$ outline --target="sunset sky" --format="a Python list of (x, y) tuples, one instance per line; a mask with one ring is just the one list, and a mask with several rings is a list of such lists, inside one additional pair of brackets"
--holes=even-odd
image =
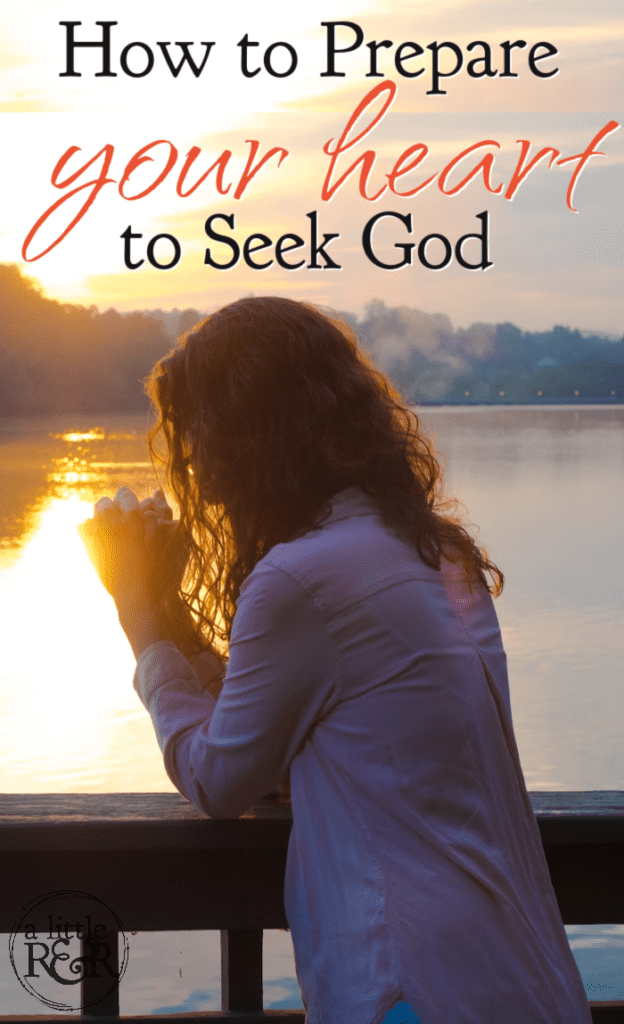
[[(448, 315), (455, 326), (511, 320), (526, 330), (549, 329), (556, 323), (614, 334), (622, 334), (621, 231), (622, 129), (609, 132), (580, 175), (570, 211), (565, 198), (576, 161), (549, 167), (549, 153), (519, 186), (512, 200), (505, 197), (521, 152), (521, 139), (531, 143), (527, 163), (545, 146), (558, 150), (558, 159), (579, 155), (611, 120), (620, 124), (622, 25), (615, 0), (517, 0), (343, 0), (298, 6), (277, 0), (215, 4), (189, 0), (121, 3), (114, 0), (21, 0), (0, 12), (0, 106), (5, 157), (1, 164), (0, 261), (20, 263), (55, 298), (117, 309), (195, 307), (205, 311), (244, 294), (274, 292), (357, 312), (372, 298)], [(359, 195), (359, 167), (328, 202), (321, 195), (331, 160), (322, 147), (341, 136), (352, 113), (369, 91), (385, 81), (397, 84), (394, 100), (376, 126), (337, 160), (332, 183), (367, 149), (377, 154), (368, 182), (369, 195), (386, 190), (373, 202)], [(273, 243), (250, 257), (258, 262), (273, 259), (271, 267), (253, 271), (243, 261), (227, 271), (203, 263), (208, 244), (215, 260), (227, 261), (232, 249), (207, 240), (203, 222), (216, 213), (235, 217), (235, 231), (222, 220), (214, 226), (242, 243), (252, 233), (301, 236), (306, 245), (284, 257), (290, 263), (305, 259), (303, 268), (288, 271), (277, 265)], [(453, 255), (449, 265), (437, 271), (420, 265), (418, 243), (428, 234), (445, 235), (454, 250), (459, 237), (482, 230), (479, 214), (489, 215), (489, 269), (464, 270)], [(65, 77), (65, 21), (80, 21), (76, 41), (101, 39), (96, 20), (118, 22), (110, 28), (112, 77), (93, 77), (102, 67), (101, 49), (77, 49), (74, 63), (82, 77)], [(36, 256), (59, 236), (85, 203), (109, 153), (106, 183), (76, 227), (45, 256), (23, 263), (21, 246), (37, 220), (69, 191), (85, 185), (37, 231), (26, 255)], [(322, 21), (349, 21), (362, 28), (362, 44), (335, 57), (343, 77), (325, 77), (327, 34)], [(395, 263), (403, 254), (395, 245), (412, 243), (412, 265), (391, 271), (377, 266), (363, 253), (362, 232), (370, 218), (385, 211), (412, 217), (412, 235), (397, 217), (387, 218), (373, 232), (374, 252), (381, 262)], [(223, 174), (227, 195), (217, 193), (214, 172), (185, 199), (175, 190), (190, 147), (200, 150), (182, 189), (189, 189), (226, 149), (233, 153)], [(442, 194), (440, 173), (465, 148), (488, 141), (447, 175), (449, 192), (489, 153), (493, 158), (488, 192), (481, 172), (455, 195)], [(178, 239), (182, 257), (172, 270), (153, 269), (146, 259), (147, 242), (163, 232)], [(168, 69), (157, 42), (166, 40), (176, 65), (183, 55), (177, 41), (193, 43), (190, 52), (200, 62), (206, 41), (214, 44), (198, 79), (185, 66), (176, 79)], [(279, 166), (275, 155), (253, 178), (239, 200), (233, 197), (250, 151), (249, 139), (259, 142), (257, 161), (274, 146), (289, 151)], [(342, 269), (310, 268), (310, 212), (317, 211), (319, 234), (338, 233), (326, 251)], [(429, 150), (418, 166), (395, 181), (397, 191), (411, 192), (432, 176), (431, 184), (409, 197), (391, 193), (388, 176), (402, 153), (420, 143)], [(434, 94), (433, 63), (442, 41), (461, 50), (462, 70), (439, 81), (443, 94)], [(528, 55), (537, 43), (550, 43), (559, 51), (533, 65), (550, 78), (532, 74)], [(131, 258), (146, 261), (135, 271), (125, 267), (122, 233), (129, 227), (143, 238), (132, 241)], [(133, 154), (163, 139), (124, 185), (119, 184)], [(349, 138), (363, 132), (390, 94), (384, 91), (359, 119)], [(469, 77), (467, 65), (483, 71), (484, 48), (477, 40), (490, 45), (492, 77)], [(58, 177), (64, 188), (51, 185), (52, 170), (69, 147), (79, 147)], [(501, 42), (525, 40), (512, 51), (514, 77), (503, 77), (505, 54)], [(357, 42), (353, 28), (336, 28), (336, 46), (343, 49)], [(248, 50), (250, 78), (241, 73), (241, 38), (261, 44)], [(424, 253), (432, 264), (444, 258), (443, 242), (433, 238)], [(153, 248), (154, 259), (167, 263), (174, 251), (166, 238)], [(440, 71), (452, 71), (458, 55), (449, 47), (440, 51)], [(479, 262), (482, 244), (472, 238), (462, 251), (470, 262)], [(173, 167), (151, 194), (131, 200), (151, 184), (164, 170), (169, 156)], [(290, 44), (271, 50), (275, 78), (263, 66), (263, 53), (276, 41)], [(392, 41), (377, 50), (378, 77), (370, 74), (371, 42)], [(424, 70), (416, 77), (402, 77), (394, 62), (398, 52), (404, 71)], [(299, 60), (293, 74), (286, 74), (294, 50)], [(139, 78), (152, 53), (153, 70)]]

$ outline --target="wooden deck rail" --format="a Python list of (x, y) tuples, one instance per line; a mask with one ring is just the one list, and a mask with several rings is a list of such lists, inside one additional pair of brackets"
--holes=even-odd
[[(291, 823), (290, 805), (268, 797), (238, 820), (208, 820), (177, 793), (153, 794), (0, 795), (0, 932), (10, 934), (24, 907), (40, 895), (61, 890), (75, 890), (95, 896), (117, 912), (125, 931), (220, 930), (222, 946), (222, 1010), (217, 1012), (120, 1018), (124, 1021), (177, 1021), (200, 1018), (237, 1024), (304, 1024), (304, 1011), (262, 1010), (262, 931), (287, 926), (283, 903), (284, 870)], [(565, 924), (624, 924), (624, 792), (606, 791), (589, 793), (531, 793), (554, 887)], [(79, 1019), (97, 1020), (101, 1024), (119, 1020), (118, 988), (103, 1001), (85, 1010)], [(591, 1004), (593, 1020), (602, 1024), (624, 1024), (624, 1002)], [(44, 1016), (45, 1007), (33, 999), (32, 1016), (0, 1016), (1, 1021), (68, 1020), (67, 1014)], [(98, 997), (99, 978), (82, 980), (82, 1002), (86, 1004)]]

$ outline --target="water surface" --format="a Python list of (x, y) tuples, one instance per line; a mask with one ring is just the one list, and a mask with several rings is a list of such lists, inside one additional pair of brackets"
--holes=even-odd
[[(443, 455), (448, 489), (460, 497), (490, 554), (506, 574), (505, 591), (496, 604), (508, 652), (514, 722), (528, 788), (558, 790), (624, 789), (624, 704), (622, 693), (624, 547), (621, 537), (624, 518), (624, 407), (559, 408), (427, 409), (421, 419)], [(0, 670), (0, 790), (7, 792), (53, 792), (172, 791), (149, 718), (131, 687), (134, 659), (118, 624), (113, 603), (98, 582), (77, 535), (76, 525), (90, 515), (94, 499), (127, 483), (143, 498), (158, 485), (147, 454), (145, 417), (77, 417), (0, 421), (0, 618), (3, 624), (3, 658)], [(218, 932), (183, 933), (142, 933), (130, 937), (130, 962), (120, 992), (122, 1013), (169, 1013), (219, 1009), (220, 981)], [(568, 936), (590, 999), (624, 999), (624, 926), (567, 927)], [(301, 1007), (289, 934), (270, 930), (265, 933), (265, 1007)], [(7, 965), (0, 969), (0, 1002), (6, 1013), (39, 1013)]]
[[(514, 723), (528, 788), (559, 790), (624, 789), (624, 705), (622, 696), (624, 547), (621, 537), (624, 514), (624, 407), (548, 407), (426, 409), (420, 418), (443, 456), (448, 490), (461, 499), (487, 550), (506, 575), (505, 591), (496, 604), (508, 653)], [(99, 584), (76, 533), (76, 525), (90, 514), (93, 500), (127, 482), (142, 498), (158, 485), (147, 451), (145, 417), (74, 417), (40, 420), (0, 420), (0, 471), (2, 482), (0, 517), (0, 613), (5, 639), (0, 677), (0, 790), (7, 792), (171, 791), (150, 721), (131, 686), (134, 661), (117, 621), (113, 602)]]

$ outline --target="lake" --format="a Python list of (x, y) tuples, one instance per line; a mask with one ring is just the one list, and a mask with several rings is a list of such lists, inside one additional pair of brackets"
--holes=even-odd
[[(421, 423), (441, 453), (448, 491), (460, 498), (486, 549), (506, 575), (505, 590), (496, 605), (508, 654), (514, 722), (527, 788), (541, 790), (624, 789), (623, 613), (624, 407), (500, 407), (423, 409)], [(146, 451), (146, 416), (80, 416), (0, 420), (0, 613), (4, 633), (0, 688), (0, 790), (7, 792), (172, 792), (149, 718), (131, 687), (134, 659), (118, 624), (113, 603), (98, 582), (77, 535), (76, 525), (90, 515), (94, 499), (127, 483), (142, 499), (158, 485)], [(218, 1006), (219, 973), (216, 935), (209, 933), (135, 936), (122, 992), (122, 1013), (213, 1009)], [(567, 930), (592, 998), (624, 998), (624, 927), (611, 927)], [(266, 935), (266, 1006), (299, 1006), (289, 934), (271, 932)], [(4, 1012), (36, 1012), (31, 1000), (10, 973), (0, 964), (0, 994)], [(175, 958), (164, 953), (174, 942)]]

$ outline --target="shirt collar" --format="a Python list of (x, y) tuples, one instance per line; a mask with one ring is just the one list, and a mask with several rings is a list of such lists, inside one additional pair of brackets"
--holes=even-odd
[(331, 511), (329, 515), (322, 520), (322, 525), (357, 516), (373, 515), (379, 513), (372, 499), (357, 486), (353, 486), (337, 493), (330, 499)]

